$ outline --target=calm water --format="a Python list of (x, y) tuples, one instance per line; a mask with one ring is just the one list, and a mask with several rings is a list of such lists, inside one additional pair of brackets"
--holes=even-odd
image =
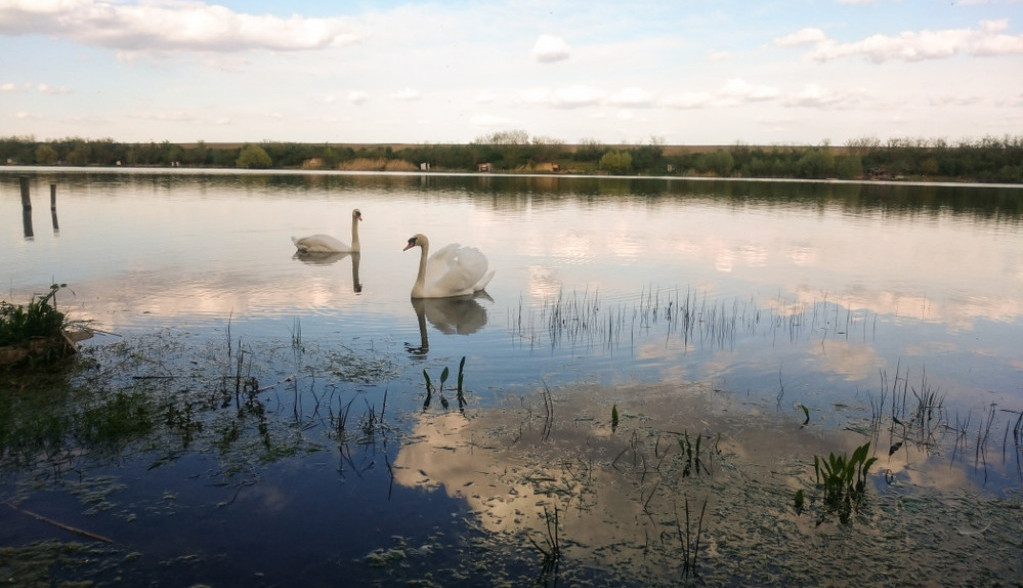
[[(808, 423), (821, 434), (861, 427), (901, 393), (910, 412), (924, 393), (941, 399), (942, 427), (970, 439), (991, 438), (990, 458), (955, 461), (956, 476), (917, 476), (926, 463), (963, 445), (911, 455), (888, 471), (910, 487), (953, 485), (996, 494), (1019, 487), (1019, 445), (1012, 432), (1023, 407), (1023, 188), (992, 186), (710, 181), (616, 178), (69, 171), (0, 170), (0, 269), (5, 300), (18, 303), (58, 281), (69, 286), (57, 296), (61, 310), (101, 331), (81, 347), (97, 366), (61, 380), (76, 385), (137, 388), (175, 381), (145, 394), (175, 394), (243, 373), (258, 379), (262, 402), (251, 453), (224, 449), (225, 433), (203, 441), (203, 433), (232, 426), (213, 415), (183, 441), (182, 432), (144, 434), (66, 466), (77, 473), (41, 474), (40, 463), (4, 467), (3, 496), (30, 510), (62, 515), (166, 564), (193, 581), (232, 583), (257, 567), (268, 585), (287, 578), (324, 583), (397, 535), (415, 538), (416, 548), (402, 547), (439, 570), (469, 556), (451, 538), (491, 532), (486, 524), (455, 529), (451, 517), (470, 519), (479, 511), (442, 480), (425, 483), (400, 474), (428, 469), (403, 452), (418, 438), (426, 369), (435, 382), (450, 367), (449, 397), (462, 356), (471, 409), (483, 411), (537, 401), (545, 388), (557, 391), (585, 384), (612, 391), (601, 407), (643, 402), (641, 387), (702, 385), (777, 422)], [(452, 242), (480, 247), (497, 273), (483, 298), (412, 305), (409, 298), (419, 251), (402, 252), (408, 236), (426, 233), (435, 247)], [(359, 207), (361, 254), (314, 260), (296, 258), (290, 237), (325, 232), (350, 242), (350, 210)], [(337, 438), (337, 417), (347, 405), (352, 430), (372, 412), (386, 409), (394, 434), (347, 446)], [(53, 529), (13, 511), (0, 512), (0, 543), (11, 545), (53, 535)], [(28, 220), (21, 213), (18, 176), (30, 177), (34, 208)], [(57, 211), (49, 212), (49, 185), (57, 185)], [(49, 491), (28, 490), (34, 480)]]

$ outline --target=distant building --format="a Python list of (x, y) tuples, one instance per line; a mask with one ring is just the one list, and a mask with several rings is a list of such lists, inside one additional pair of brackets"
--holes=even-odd
[(477, 171), (481, 173), (487, 173), (492, 172), (492, 163), (477, 163)]

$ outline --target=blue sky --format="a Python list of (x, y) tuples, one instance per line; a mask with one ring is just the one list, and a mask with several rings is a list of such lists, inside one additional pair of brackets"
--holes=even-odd
[(464, 143), (498, 131), (523, 130), (530, 136), (568, 142), (699, 144), (844, 144), (852, 140), (897, 138), (962, 140), (1023, 135), (1023, 0), (613, 1), (406, 2), (234, 1), (0, 0), (0, 136), (111, 138), (118, 141), (277, 141), (399, 143)]

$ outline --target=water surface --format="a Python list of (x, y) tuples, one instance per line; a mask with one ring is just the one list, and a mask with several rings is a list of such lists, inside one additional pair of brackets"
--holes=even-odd
[[(0, 193), (8, 213), (0, 227), (5, 299), (16, 303), (58, 281), (60, 309), (100, 331), (52, 388), (70, 387), (70, 395), (110, 408), (110, 394), (122, 394), (125, 406), (154, 413), (154, 428), (101, 441), (83, 433), (81, 418), (64, 420), (67, 455), (54, 475), (52, 451), (48, 459), (7, 449), (3, 496), (27, 510), (56, 510), (158, 560), (198, 556), (182, 564), (197, 582), (257, 569), (270, 584), (285, 576), (315, 582), (358, 568), (366, 576), (393, 574), (396, 560), (410, 569), (461, 570), (458, 563), (504, 532), (540, 538), (543, 496), (576, 495), (576, 508), (586, 503), (586, 485), (552, 472), (537, 499), (513, 504), (504, 478), (517, 467), (622, 472), (613, 443), (629, 443), (627, 430), (644, 433), (651, 461), (682, 431), (720, 441), (724, 456), (789, 472), (777, 480), (790, 490), (813, 482), (812, 456), (845, 451), (871, 440), (879, 460), (874, 481), (880, 496), (902, 496), (936, 489), (999, 496), (1020, 488), (1019, 412), (1023, 409), (1023, 190), (1001, 186), (749, 182), (674, 179), (5, 169)], [(425, 232), (435, 246), (451, 242), (477, 246), (488, 256), (497, 276), (476, 300), (411, 302), (419, 251), (401, 252), (411, 234)], [(362, 253), (315, 260), (296, 257), (289, 237), (327, 232), (347, 241), (352, 208), (360, 208)], [(643, 479), (631, 496), (670, 520), (679, 495), (662, 483), (644, 490), (647, 470), (633, 463), (631, 474)], [(12, 510), (0, 538), (6, 545), (53, 534)], [(495, 456), (468, 475), (461, 456), (487, 436)], [(565, 523), (576, 527), (577, 561), (601, 552), (579, 517)], [(425, 369), (435, 385), (449, 368), (445, 410), (436, 396), (425, 410)], [(465, 414), (454, 411), (458, 361), (464, 356), (467, 395)], [(35, 206), (27, 219), (20, 211), (18, 176), (29, 176)], [(561, 572), (588, 579), (615, 577), (591, 564)], [(530, 561), (539, 553), (525, 540), (504, 562)], [(793, 541), (808, 540), (816, 528), (793, 518)], [(553, 435), (543, 436), (549, 399), (556, 414)], [(938, 416), (913, 421), (923, 397)], [(610, 407), (625, 414), (621, 430), (609, 430)], [(895, 422), (913, 422), (911, 439), (895, 435)], [(730, 558), (719, 536), (710, 563)], [(504, 454), (529, 441), (545, 451)], [(103, 491), (100, 497), (81, 489), (81, 477)], [(56, 210), (48, 211), (49, 185), (57, 186)], [(725, 534), (729, 517), (719, 514), (713, 529)], [(537, 573), (508, 564), (507, 577)], [(694, 486), (726, 505), (727, 495)], [(757, 428), (777, 433), (747, 440)], [(346, 434), (338, 433), (341, 414), (347, 414)], [(612, 444), (595, 454), (579, 449)], [(566, 468), (564, 459), (591, 469)]]

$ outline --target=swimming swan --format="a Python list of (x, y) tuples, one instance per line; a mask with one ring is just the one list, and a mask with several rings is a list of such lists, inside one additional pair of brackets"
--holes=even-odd
[(488, 262), (486, 257), (479, 249), (472, 247), (463, 247), (458, 244), (450, 244), (429, 255), (429, 241), (425, 235), (417, 234), (410, 238), (403, 250), (407, 250), (417, 246), (421, 248), (421, 255), (418, 274), (411, 292), (411, 298), (441, 298), (468, 295), (484, 290), (494, 274), (493, 270), (488, 273)]
[(358, 208), (352, 210), (352, 242), (351, 246), (331, 236), (323, 234), (318, 234), (301, 238), (292, 237), (293, 242), (299, 252), (310, 253), (360, 252), (360, 246), (358, 232), (358, 224), (362, 219), (361, 213)]

